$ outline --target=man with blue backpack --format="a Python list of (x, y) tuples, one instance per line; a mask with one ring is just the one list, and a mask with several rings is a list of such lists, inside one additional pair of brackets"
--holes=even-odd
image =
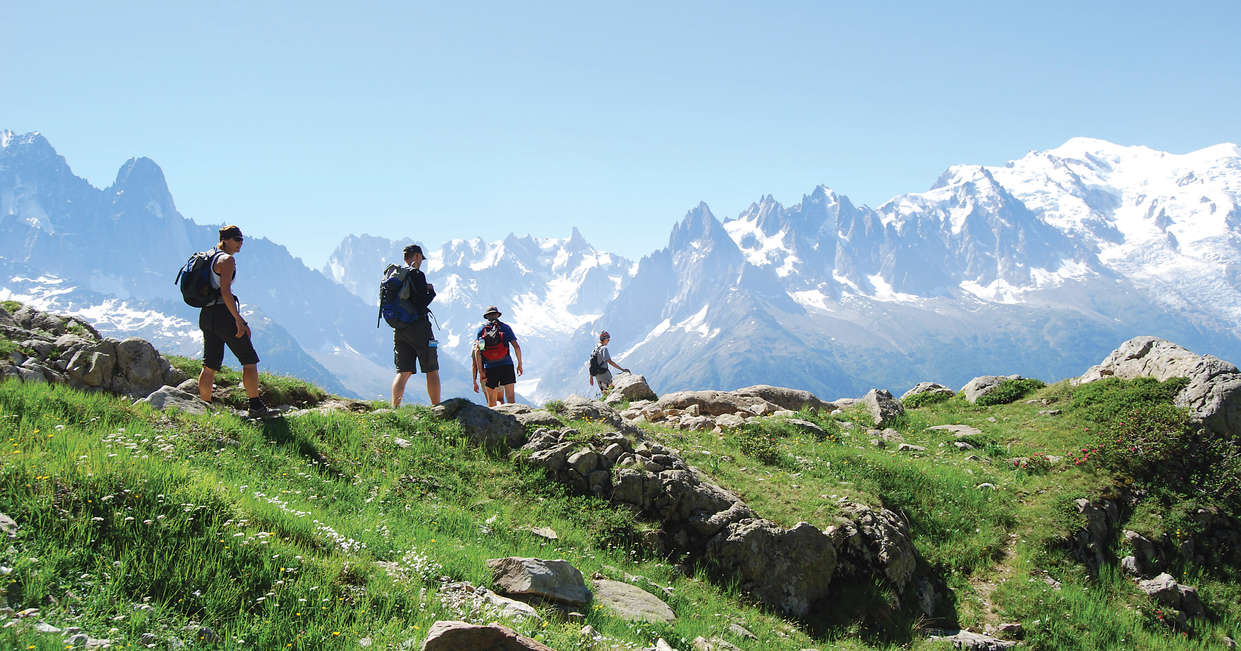
[(397, 371), (392, 386), (392, 404), (395, 409), (401, 404), (407, 379), (420, 368), (425, 375), (429, 401), (433, 405), (440, 403), (440, 386), (437, 344), (432, 331), (428, 307), (435, 297), (434, 286), (428, 283), (420, 267), (425, 258), (420, 245), (412, 244), (404, 248), (405, 266), (389, 265), (380, 286), (380, 314), (394, 329), (394, 363)]

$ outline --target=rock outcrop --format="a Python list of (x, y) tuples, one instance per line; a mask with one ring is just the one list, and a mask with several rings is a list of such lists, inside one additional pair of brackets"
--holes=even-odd
[(23, 307), (11, 315), (0, 307), (0, 332), (6, 338), (17, 343), (18, 349), (0, 361), (0, 377), (16, 378), (26, 382), (45, 382), (66, 384), (85, 391), (104, 391), (137, 399), (145, 398), (165, 386), (173, 387), (187, 379), (186, 375), (173, 367), (149, 342), (136, 338), (120, 340), (104, 338), (88, 323), (82, 319), (46, 313), (29, 307)]
[(1092, 367), (1076, 380), (1079, 384), (1111, 377), (1126, 379), (1149, 377), (1162, 381), (1178, 377), (1188, 378), (1189, 383), (1174, 399), (1175, 405), (1189, 409), (1191, 415), (1215, 433), (1234, 437), (1241, 434), (1241, 373), (1233, 364), (1209, 355), (1200, 356), (1170, 341), (1150, 336), (1141, 336), (1128, 340), (1110, 354), (1099, 364)]
[(661, 523), (660, 540), (664, 554), (686, 554), (693, 560), (704, 562), (729, 579), (736, 578), (744, 590), (770, 606), (797, 617), (806, 614), (814, 602), (828, 595), (840, 548), (847, 571), (861, 580), (879, 576), (904, 591), (916, 566), (916, 555), (909, 541), (909, 523), (891, 511), (850, 504), (842, 508), (846, 517), (826, 533), (805, 522), (787, 530), (757, 516), (742, 500), (686, 465), (676, 451), (648, 441), (632, 442), (619, 433), (597, 435), (584, 439), (574, 430), (538, 430), (522, 449), (524, 462), (543, 468), (550, 476), (577, 488), (631, 507)]

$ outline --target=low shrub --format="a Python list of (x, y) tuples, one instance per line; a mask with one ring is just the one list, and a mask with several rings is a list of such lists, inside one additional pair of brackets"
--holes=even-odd
[(1081, 385), (1074, 390), (1069, 408), (1080, 412), (1082, 417), (1100, 424), (1109, 423), (1118, 419), (1120, 415), (1137, 407), (1153, 403), (1171, 403), (1175, 397), (1188, 383), (1188, 378), (1174, 378), (1161, 382), (1152, 378), (1144, 377), (1131, 380), (1123, 380), (1116, 378), (1109, 378)]
[(3, 307), (6, 311), (12, 313), (22, 308), (22, 304), (19, 302), (11, 300), (8, 300), (0, 302), (0, 307)]
[(777, 443), (777, 435), (759, 423), (745, 423), (739, 431), (737, 440), (740, 450), (747, 455), (752, 457), (763, 463), (771, 465), (777, 464), (783, 459)]
[(544, 404), (544, 409), (556, 414), (560, 414), (564, 412), (565, 408), (564, 401), (556, 399), (548, 401)]
[(974, 403), (979, 406), (988, 406), (1012, 403), (1033, 391), (1040, 389), (1046, 386), (1044, 382), (1036, 379), (1023, 378), (1021, 379), (1006, 379), (990, 391), (978, 398)]

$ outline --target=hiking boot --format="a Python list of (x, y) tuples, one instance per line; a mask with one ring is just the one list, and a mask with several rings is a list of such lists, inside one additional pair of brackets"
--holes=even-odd
[(252, 419), (268, 420), (280, 417), (282, 412), (280, 410), (271, 408), (264, 403), (261, 398), (255, 398), (250, 400), (248, 412), (248, 417)]

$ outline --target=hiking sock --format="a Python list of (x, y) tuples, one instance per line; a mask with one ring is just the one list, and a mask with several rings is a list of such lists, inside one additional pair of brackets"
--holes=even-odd
[(249, 409), (259, 411), (267, 410), (267, 406), (261, 398), (262, 397), (255, 397), (253, 398), (249, 398)]

